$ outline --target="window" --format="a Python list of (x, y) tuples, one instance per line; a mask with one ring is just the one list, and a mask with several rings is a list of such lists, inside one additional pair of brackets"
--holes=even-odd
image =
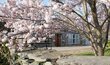
[(75, 34), (75, 42), (78, 43), (79, 43), (79, 34)]
[(75, 43), (75, 34), (73, 34), (73, 43)]

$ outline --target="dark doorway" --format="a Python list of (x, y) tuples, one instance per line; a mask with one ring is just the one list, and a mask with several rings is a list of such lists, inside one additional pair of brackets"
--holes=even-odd
[(59, 33), (55, 34), (55, 46), (57, 47), (61, 46), (61, 34), (57, 34)]

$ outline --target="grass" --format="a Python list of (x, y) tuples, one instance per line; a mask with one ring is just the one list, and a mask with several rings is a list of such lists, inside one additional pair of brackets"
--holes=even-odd
[(110, 48), (107, 48), (105, 51), (105, 56), (110, 56)]
[[(89, 52), (83, 52), (76, 55), (78, 56), (94, 56), (94, 52), (91, 52), (87, 51)], [(105, 56), (110, 56), (110, 48), (107, 48), (105, 51)]]
[(87, 51), (89, 52), (83, 52), (76, 55), (78, 56), (94, 56), (94, 54), (95, 53), (91, 52)]

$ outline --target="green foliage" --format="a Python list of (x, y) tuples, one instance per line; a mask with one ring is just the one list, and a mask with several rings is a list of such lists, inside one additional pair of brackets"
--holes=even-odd
[(7, 58), (2, 54), (0, 54), (0, 65), (10, 65), (10, 64)]
[(11, 57), (10, 53), (9, 48), (4, 45), (7, 43), (3, 43), (0, 47), (0, 65), (10, 65), (10, 61)]
[[(15, 64), (19, 65), (18, 64), (20, 65), (19, 61), (18, 63), (17, 60), (19, 57), (17, 54), (13, 54), (13, 56), (12, 56), (9, 49), (6, 45), (6, 41), (5, 43), (0, 44), (0, 65), (17, 65)], [(16, 64), (16, 62), (17, 62), (17, 63)]]
[(109, 49), (110, 47), (110, 41), (109, 39), (107, 46)]
[(110, 48), (107, 48), (105, 51), (105, 56), (110, 56)]

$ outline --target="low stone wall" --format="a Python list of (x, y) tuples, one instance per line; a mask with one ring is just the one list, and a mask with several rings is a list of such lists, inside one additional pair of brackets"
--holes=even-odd
[(106, 56), (99, 57), (93, 56), (75, 56), (71, 57), (66, 57), (58, 59), (57, 62), (59, 65), (110, 65), (110, 57)]
[(33, 50), (26, 52), (18, 53), (18, 55), (20, 55), (19, 61), (22, 62), (22, 65), (110, 65), (110, 57), (108, 56), (98, 56), (100, 57), (94, 56), (77, 56), (69, 55), (65, 55), (55, 50), (50, 50), (38, 49), (34, 51), (31, 51)]

